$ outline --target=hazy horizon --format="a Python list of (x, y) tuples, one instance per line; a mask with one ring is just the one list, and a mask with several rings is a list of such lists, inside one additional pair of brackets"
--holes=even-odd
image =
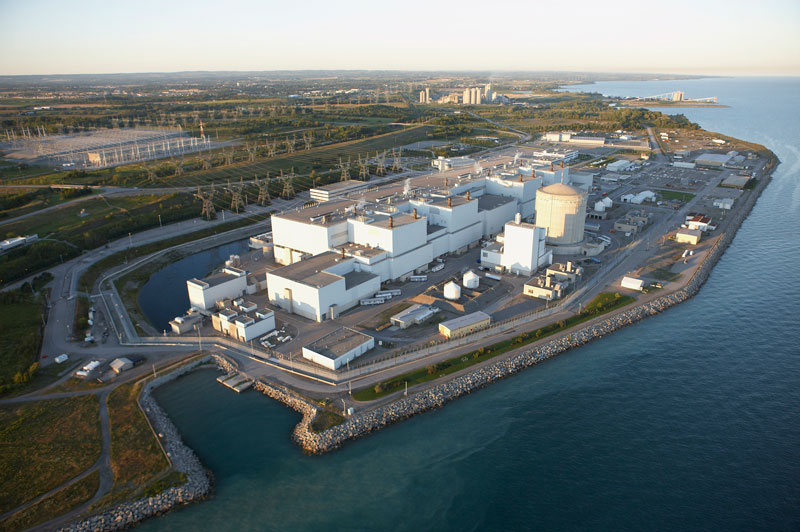
[(298, 4), (238, 0), (221, 5), (202, 1), (116, 3), (90, 0), (71, 5), (35, 0), (23, 3), (0, 0), (0, 75), (56, 75), (246, 71), (359, 70), (438, 72), (562, 72), (750, 76), (800, 76), (800, 3), (789, 0), (770, 0), (754, 8), (750, 2), (712, 0), (701, 2), (675, 0), (653, 18), (643, 11), (641, 3), (627, 0), (608, 4), (580, 0), (564, 8), (551, 3), (534, 3), (509, 0), (491, 3), (466, 0), (453, 5), (410, 0), (393, 6), (350, 0), (334, 4), (313, 0)]

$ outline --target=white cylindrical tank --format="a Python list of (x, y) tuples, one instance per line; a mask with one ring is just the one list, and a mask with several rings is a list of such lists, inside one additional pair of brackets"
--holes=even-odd
[(474, 289), (478, 288), (480, 279), (478, 275), (474, 271), (470, 270), (464, 274), (462, 279), (462, 283), (465, 288)]
[(449, 300), (458, 300), (461, 295), (461, 289), (459, 285), (453, 281), (449, 281), (444, 287), (444, 297)]
[(536, 225), (546, 229), (546, 243), (553, 245), (573, 245), (579, 243), (583, 240), (586, 210), (587, 195), (583, 190), (561, 183), (556, 183), (542, 188), (537, 191), (535, 203)]

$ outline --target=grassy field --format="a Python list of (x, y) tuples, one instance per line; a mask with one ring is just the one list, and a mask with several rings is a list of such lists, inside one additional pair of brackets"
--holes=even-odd
[(149, 483), (157, 476), (170, 467), (148, 424), (136, 401), (141, 389), (135, 382), (117, 387), (109, 396), (108, 405), (111, 428), (111, 464), (115, 479), (112, 491), (117, 497), (123, 493), (133, 493)]
[[(95, 230), (110, 222), (122, 222), (137, 215), (153, 212), (157, 214), (178, 206), (183, 207), (191, 197), (187, 195), (170, 194), (166, 195), (151, 195), (112, 197), (108, 199), (101, 197), (94, 198), (72, 205), (67, 205), (46, 213), (31, 216), (19, 221), (0, 225), (0, 232), (20, 235), (37, 234), (41, 237), (50, 235), (54, 238), (67, 241), (82, 247), (85, 240), (84, 233)], [(83, 209), (89, 214), (83, 217), (78, 215)], [(197, 217), (200, 208), (192, 213)], [(159, 223), (156, 218), (155, 225)], [(141, 229), (131, 228), (136, 231)]]
[(99, 472), (95, 471), (86, 477), (28, 508), (13, 515), (0, 523), (0, 532), (10, 532), (27, 529), (36, 525), (50, 520), (69, 511), (92, 498), (99, 487)]
[(553, 323), (530, 332), (525, 332), (514, 338), (480, 348), (470, 353), (456, 357), (415, 370), (381, 382), (372, 387), (365, 388), (353, 393), (352, 397), (358, 401), (371, 401), (403, 389), (407, 381), (409, 387), (436, 379), (456, 372), (544, 338), (624, 306), (636, 300), (632, 297), (614, 293), (604, 292), (599, 294), (578, 314), (567, 319)]
[(0, 220), (16, 217), (60, 204), (81, 197), (86, 197), (92, 194), (91, 190), (76, 189), (66, 190), (57, 190), (46, 188), (32, 188), (30, 189), (0, 189)]
[[(251, 179), (255, 174), (263, 178), (268, 171), (271, 177), (277, 176), (281, 170), (287, 174), (293, 167), (296, 174), (309, 174), (312, 170), (318, 173), (337, 168), (340, 158), (346, 161), (348, 156), (351, 158), (351, 174), (355, 177), (358, 171), (357, 162), (359, 155), (374, 157), (376, 152), (428, 139), (427, 135), (430, 129), (426, 126), (413, 126), (399, 131), (376, 136), (361, 140), (351, 141), (316, 147), (307, 151), (303, 150), (290, 154), (282, 154), (269, 159), (252, 162), (243, 162), (228, 166), (218, 167), (210, 170), (187, 173), (179, 177), (169, 178), (164, 182), (158, 183), (154, 186), (195, 186), (199, 184), (225, 183), (229, 180)], [(310, 184), (307, 178), (298, 178), (295, 187), (301, 189), (309, 188)]]
[(345, 418), (342, 416), (329, 410), (319, 409), (317, 414), (310, 424), (311, 431), (315, 433), (319, 433), (332, 427), (340, 424), (344, 422)]
[(98, 399), (94, 396), (81, 396), (70, 398), (47, 400), (0, 408), (0, 472), (0, 513), (6, 512), (33, 498), (54, 488), (88, 469), (99, 458), (101, 447)]
[(38, 366), (32, 367), (37, 362), (41, 344), (43, 303), (29, 293), (18, 291), (0, 292), (0, 395), (17, 390), (31, 381), (36, 373)]
[(661, 195), (662, 199), (672, 201), (680, 201), (684, 203), (688, 202), (695, 197), (695, 195), (687, 192), (682, 192), (670, 190), (662, 190), (660, 189), (655, 191)]

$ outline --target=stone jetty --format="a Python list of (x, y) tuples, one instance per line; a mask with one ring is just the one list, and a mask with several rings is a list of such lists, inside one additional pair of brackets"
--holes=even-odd
[(108, 532), (128, 528), (145, 519), (165, 512), (177, 506), (193, 503), (208, 497), (212, 490), (211, 479), (193, 451), (183, 443), (178, 430), (153, 398), (151, 394), (154, 389), (187, 373), (210, 361), (210, 357), (204, 357), (165, 375), (156, 378), (146, 384), (139, 398), (139, 403), (156, 433), (160, 435), (160, 439), (173, 468), (186, 476), (187, 480), (183, 485), (170, 488), (159, 494), (120, 504), (101, 513), (59, 529), (65, 532)]

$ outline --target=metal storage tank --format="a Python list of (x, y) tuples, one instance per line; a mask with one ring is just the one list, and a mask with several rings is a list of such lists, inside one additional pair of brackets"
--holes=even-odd
[(459, 285), (453, 281), (449, 281), (444, 287), (444, 297), (449, 300), (458, 300), (461, 295), (461, 289)]
[(465, 288), (473, 289), (478, 288), (480, 278), (474, 271), (470, 270), (464, 274), (462, 279), (462, 283)]
[(562, 183), (556, 183), (542, 188), (537, 191), (535, 202), (536, 225), (546, 229), (546, 242), (551, 245), (558, 246), (569, 246), (578, 244), (583, 241), (586, 210), (587, 195), (584, 191)]

